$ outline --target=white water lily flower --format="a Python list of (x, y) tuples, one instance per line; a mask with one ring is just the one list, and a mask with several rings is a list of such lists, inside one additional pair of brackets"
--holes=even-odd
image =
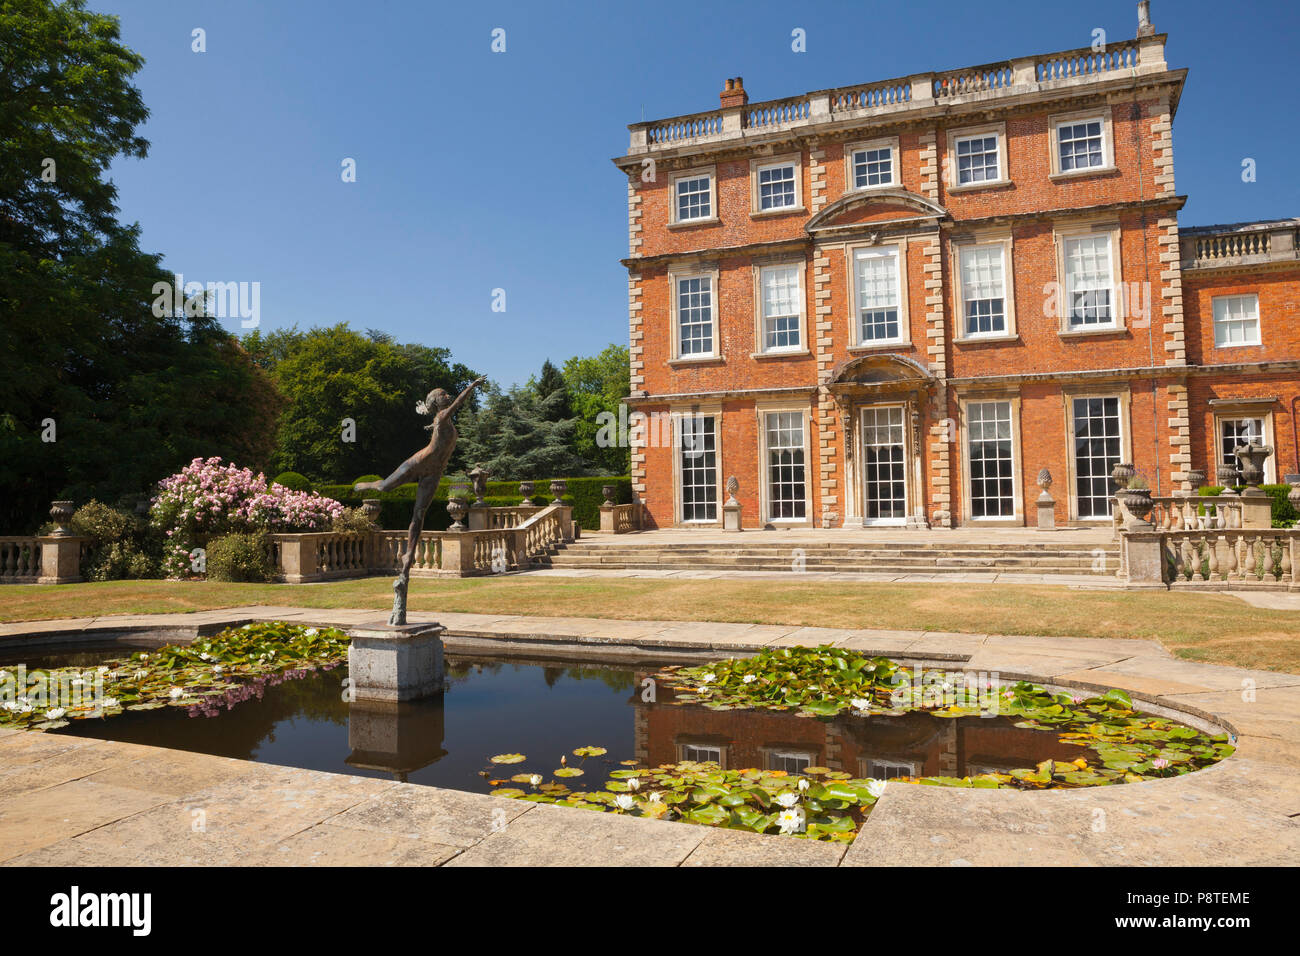
[(630, 791), (636, 791), (640, 788), (640, 783), (639, 779), (635, 777), (631, 777), (626, 780), (626, 783)]
[(654, 803), (661, 803), (661, 794), (657, 791), (652, 791), (648, 796), (649, 802)]
[(810, 781), (806, 778), (800, 778), (797, 783), (797, 789), (802, 793), (806, 793), (810, 787)]
[(530, 784), (535, 787), (541, 783), (543, 779), (541, 775), (537, 774), (530, 775), (529, 782)]
[(852, 707), (857, 710), (862, 711), (869, 709), (871, 701), (867, 699), (855, 698), (850, 701)]
[(111, 708), (119, 706), (119, 700), (115, 698), (109, 697), (103, 700), (102, 705), (106, 708)]
[(319, 633), (318, 629), (314, 628), (309, 628), (304, 631), (304, 636), (315, 636)]
[(701, 681), (704, 683), (708, 683), (712, 682), (716, 679), (716, 675), (712, 673), (707, 673), (701, 676)]
[(802, 828), (803, 818), (802, 814), (798, 810), (792, 809), (785, 809), (779, 814), (777, 819), (780, 834), (790, 834), (798, 831)]
[(748, 674), (743, 677), (742, 681), (747, 684), (753, 682), (757, 679), (756, 675)]
[(107, 674), (110, 672), (110, 668), (106, 665), (102, 665), (97, 668), (99, 674)]
[(616, 796), (614, 801), (618, 808), (624, 811), (630, 810), (634, 807), (635, 802), (632, 796), (627, 794), (620, 794)]
[(66, 710), (60, 707), (56, 707), (46, 711), (45, 717), (50, 720), (57, 720), (64, 716)]
[(212, 659), (208, 653), (202, 653), (199, 655), (202, 661), (208, 661)]
[(148, 677), (148, 670), (136, 670), (134, 677), (137, 680), (142, 680)]
[(887, 785), (886, 781), (873, 779), (868, 781), (866, 788), (869, 793), (875, 798), (879, 798), (885, 790)]
[(169, 691), (169, 697), (172, 699), (179, 699), (184, 693), (181, 687), (172, 687)]
[(796, 806), (799, 800), (798, 794), (789, 791), (778, 794), (775, 798), (776, 803), (782, 807), (788, 809)]

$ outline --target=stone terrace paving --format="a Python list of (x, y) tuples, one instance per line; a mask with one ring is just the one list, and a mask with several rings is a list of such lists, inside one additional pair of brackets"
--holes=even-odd
[[(1028, 792), (890, 784), (853, 845), (844, 846), (558, 807), (431, 787), (280, 767), (192, 753), (33, 732), (0, 731), (0, 861), (7, 865), (553, 865), (557, 864), (662, 865), (1293, 865), (1300, 856), (1300, 675), (1244, 670), (1177, 660), (1151, 641), (833, 629), (780, 626), (445, 614), (448, 650), (505, 651), (566, 647), (589, 656), (628, 651), (746, 653), (768, 645), (828, 643), (869, 652), (1045, 680), (1057, 686), (1120, 687), (1150, 704), (1217, 721), (1238, 735), (1238, 753), (1213, 767), (1180, 777), (1108, 787)], [(374, 622), (375, 611), (246, 607), (184, 614), (118, 616), (0, 625), (0, 641), (38, 635), (51, 640), (89, 640), (164, 627), (173, 641), (259, 619), (345, 626)], [(205, 810), (206, 832), (192, 830), (193, 808)], [(1245, 680), (1255, 681), (1255, 700), (1242, 701)]]

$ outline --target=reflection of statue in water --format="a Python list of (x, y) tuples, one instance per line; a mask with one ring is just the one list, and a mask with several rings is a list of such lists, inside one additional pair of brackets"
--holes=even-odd
[(423, 528), (425, 514), (434, 496), (458, 437), (452, 418), (475, 388), (484, 382), (486, 378), (477, 378), (453, 400), (445, 390), (436, 387), (415, 409), (419, 414), (434, 414), (433, 421), (425, 427), (431, 432), (429, 444), (408, 459), (383, 481), (356, 483), (355, 490), (385, 492), (412, 481), (419, 482), (406, 548), (402, 556), (399, 574), (393, 585), (395, 592), (393, 609), (389, 619), (389, 625), (406, 625), (406, 609), (410, 570)]

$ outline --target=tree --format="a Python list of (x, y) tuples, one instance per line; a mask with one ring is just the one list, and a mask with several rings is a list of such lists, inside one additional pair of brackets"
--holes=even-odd
[(138, 249), (138, 227), (117, 222), (116, 191), (106, 172), (116, 155), (144, 157), (148, 144), (134, 130), (148, 115), (132, 79), (144, 61), (120, 43), (117, 19), (86, 11), (84, 0), (0, 0), (0, 309), (0, 488), (0, 531), (29, 531), (41, 521), (51, 498), (113, 500), (149, 491), (157, 480), (198, 454), (237, 457), (258, 467), (279, 405), (267, 378), (209, 315), (186, 316), (153, 309), (155, 283), (172, 281), (157, 257)]
[(463, 452), (462, 460), (469, 465), (482, 465), (497, 480), (538, 480), (585, 475), (591, 472), (574, 447), (575, 418), (557, 419), (556, 415), (565, 396), (563, 390), (556, 389), (543, 399), (533, 386), (515, 387), (505, 391), (489, 384), (481, 409), (461, 416), (459, 449)]
[(529, 384), (543, 402), (552, 397), (557, 391), (561, 393), (561, 397), (549, 405), (552, 421), (561, 421), (572, 417), (571, 404), (566, 382), (561, 372), (550, 360), (546, 359), (538, 376), (530, 380)]
[(415, 404), (436, 386), (457, 394), (476, 374), (459, 363), (451, 364), (449, 350), (413, 344), (396, 344), (387, 334), (362, 335), (343, 323), (302, 333), (295, 328), (263, 336), (255, 331), (243, 339), (255, 362), (267, 368), (286, 401), (270, 462), (273, 471), (295, 470), (317, 481), (350, 482), (365, 473), (388, 473), (427, 441), (426, 420), (415, 411)]
[(604, 475), (626, 475), (630, 468), (630, 452), (625, 443), (602, 447), (597, 443), (601, 413), (611, 413), (615, 421), (619, 421), (619, 407), (630, 392), (630, 369), (628, 348), (612, 344), (594, 357), (571, 357), (564, 365), (563, 374), (576, 418), (575, 449), (593, 469)]

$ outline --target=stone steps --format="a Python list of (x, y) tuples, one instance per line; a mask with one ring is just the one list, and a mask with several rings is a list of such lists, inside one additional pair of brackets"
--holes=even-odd
[(546, 567), (571, 569), (791, 571), (800, 557), (803, 570), (824, 572), (909, 573), (972, 572), (1058, 574), (1097, 574), (1098, 549), (1104, 553), (1106, 572), (1118, 568), (1118, 551), (1115, 547), (1097, 548), (1030, 543), (976, 544), (910, 543), (904, 547), (896, 546), (806, 542), (764, 542), (732, 547), (722, 544), (643, 544), (629, 543), (594, 544), (578, 541), (541, 562)]

